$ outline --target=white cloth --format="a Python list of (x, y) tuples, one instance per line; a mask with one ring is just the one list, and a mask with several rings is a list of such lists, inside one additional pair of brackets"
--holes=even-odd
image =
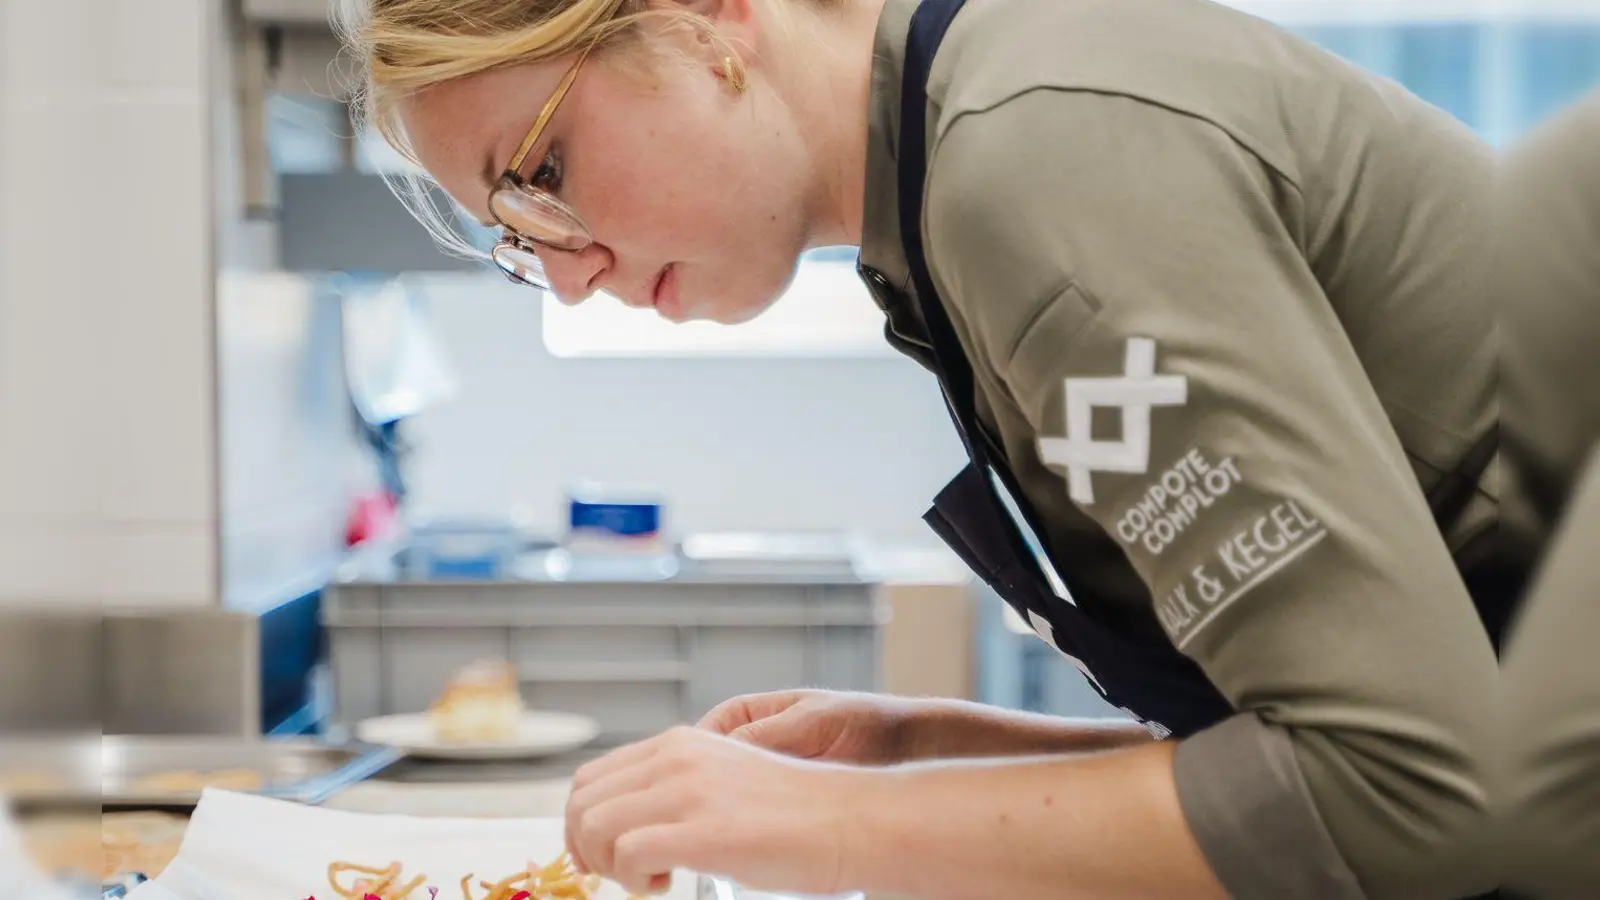
[[(317, 808), (212, 789), (202, 795), (176, 860), (161, 876), (131, 892), (128, 900), (339, 900), (326, 879), (329, 864), (336, 860), (379, 866), (400, 861), (406, 879), (426, 873), (427, 884), (439, 887), (441, 899), (458, 897), (460, 879), (467, 874), (493, 882), (531, 862), (542, 864), (555, 860), (565, 849), (561, 819), (454, 819), (365, 814)], [(697, 882), (691, 873), (677, 873), (668, 900), (696, 900)], [(627, 892), (607, 882), (597, 900), (622, 900)], [(413, 900), (427, 900), (427, 892), (419, 889)]]

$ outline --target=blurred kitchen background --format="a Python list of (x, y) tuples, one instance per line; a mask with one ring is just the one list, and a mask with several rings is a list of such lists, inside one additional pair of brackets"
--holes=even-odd
[[(749, 327), (671, 326), (604, 299), (570, 310), (434, 249), (380, 178), (399, 163), (368, 135), (351, 133), (324, 0), (58, 0), (0, 5), (0, 601), (12, 612), (0, 636), (0, 720), (14, 728), (103, 727), (108, 733), (316, 734), (377, 713), (419, 710), (457, 664), (488, 652), (517, 660), (530, 702), (594, 715), (617, 740), (693, 716), (728, 693), (809, 684), (953, 696), (1071, 715), (1117, 715), (938, 548), (919, 516), (963, 458), (931, 377), (881, 344), (881, 316), (853, 277), (851, 248), (821, 250), (804, 261), (790, 296)], [(1591, 0), (1257, 2), (1237, 3), (1403, 83), (1502, 145), (1600, 82), (1600, 12)], [(580, 515), (660, 516), (659, 538), (606, 536), (570, 547), (575, 498)]]

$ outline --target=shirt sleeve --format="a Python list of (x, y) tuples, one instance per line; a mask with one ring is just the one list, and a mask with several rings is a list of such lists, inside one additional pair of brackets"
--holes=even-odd
[(1595, 148), (1600, 145), (1600, 90), (1542, 124), (1505, 155), (1497, 182), (1497, 271), (1504, 303), (1501, 316), (1502, 380), (1506, 456), (1511, 470), (1504, 519), (1509, 548), (1521, 565), (1535, 561), (1568, 498), (1593, 443), (1600, 434), (1600, 292), (1600, 165)]
[[(1600, 461), (1600, 303), (1600, 158), (1600, 92), (1595, 92), (1538, 127), (1506, 155), (1500, 178), (1500, 270), (1507, 302), (1502, 316), (1503, 392), (1512, 489), (1507, 495), (1513, 549), (1544, 559), (1509, 640), (1502, 677), (1504, 754), (1497, 821), (1509, 885), (1552, 900), (1592, 896), (1600, 879), (1600, 677), (1593, 662), (1594, 637), (1600, 629)], [(1587, 458), (1589, 476), (1578, 477)]]
[(1186, 818), (1220, 880), (1236, 898), (1461, 896), (1492, 886), (1467, 846), (1481, 836), (1487, 803), (1481, 759), (1497, 672), (1493, 652), (1388, 419), (1299, 245), (1292, 222), (1301, 202), (1294, 185), (1213, 124), (1130, 97), (1040, 89), (947, 124), (931, 158), (925, 227), (935, 280), (963, 339), (1027, 429), (1026, 441), (1004, 436), (1014, 467), (1040, 473), (1023, 491), (1062, 491), (1121, 545), (1154, 599), (1155, 612), (1173, 645), (1196, 661), (1239, 713), (1179, 745), (1175, 772)]
[(1509, 643), (1503, 676), (1504, 752), (1498, 809), (1501, 855), (1507, 864), (1508, 884), (1536, 896), (1556, 899), (1590, 897), (1600, 878), (1600, 754), (1600, 678), (1593, 665), (1593, 637), (1600, 632), (1600, 566), (1593, 549), (1600, 546), (1600, 456), (1595, 455), (1586, 486), (1572, 500)]

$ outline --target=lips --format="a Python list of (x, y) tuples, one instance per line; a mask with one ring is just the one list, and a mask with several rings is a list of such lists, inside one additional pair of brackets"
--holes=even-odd
[(660, 301), (662, 288), (667, 277), (668, 272), (671, 267), (670, 264), (661, 269), (658, 273), (656, 278), (652, 284), (650, 295), (650, 305), (654, 307), (658, 306)]
[(657, 311), (664, 311), (664, 307), (670, 307), (674, 305), (676, 300), (676, 264), (669, 264), (662, 269), (653, 285), (651, 293), (651, 304)]

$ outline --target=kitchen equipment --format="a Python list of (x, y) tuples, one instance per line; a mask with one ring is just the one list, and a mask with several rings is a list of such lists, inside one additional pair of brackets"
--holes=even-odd
[(796, 577), (849, 578), (857, 575), (863, 541), (857, 536), (844, 532), (819, 531), (815, 532), (706, 532), (687, 535), (681, 542), (681, 554), (701, 573), (734, 576), (755, 572), (782, 572)]
[(557, 712), (529, 711), (524, 713), (516, 738), (505, 742), (489, 743), (452, 743), (439, 740), (427, 713), (398, 714), (367, 719), (359, 723), (356, 730), (358, 738), (365, 743), (396, 747), (411, 757), (456, 760), (507, 760), (546, 757), (574, 751), (591, 743), (600, 733), (599, 723), (589, 717)]
[(26, 810), (38, 806), (86, 806), (98, 804), (100, 797), (100, 756), (101, 740), (99, 735), (74, 735), (61, 737), (9, 738), (0, 743), (0, 796), (6, 797), (12, 810)]
[[(318, 804), (344, 788), (379, 773), (404, 755), (394, 747), (355, 744), (335, 746), (304, 739), (275, 740), (211, 737), (150, 737), (108, 736), (101, 741), (101, 780), (98, 793), (105, 807), (188, 809), (198, 805), (209, 777), (222, 773), (254, 773), (261, 784), (248, 792), (308, 804)], [(159, 788), (150, 782), (164, 778), (176, 786)]]
[(410, 540), (404, 552), (408, 570), (425, 577), (443, 579), (492, 579), (502, 577), (525, 544), (518, 523), (509, 519), (502, 520), (439, 518), (414, 523), (410, 529)]
[(331, 724), (352, 728), (364, 718), (426, 710), (459, 668), (481, 658), (503, 658), (514, 664), (527, 707), (582, 714), (601, 723), (601, 744), (636, 740), (697, 719), (733, 695), (806, 686), (871, 691), (880, 685), (880, 639), (886, 608), (876, 585), (851, 577), (799, 576), (783, 571), (716, 577), (685, 571), (669, 579), (515, 577), (492, 580), (432, 580), (381, 569), (349, 574), (325, 588), (321, 613), (329, 640), (335, 699)]
[(661, 554), (669, 551), (662, 535), (663, 503), (659, 492), (643, 487), (586, 483), (569, 490), (567, 549), (573, 553), (626, 554)]

